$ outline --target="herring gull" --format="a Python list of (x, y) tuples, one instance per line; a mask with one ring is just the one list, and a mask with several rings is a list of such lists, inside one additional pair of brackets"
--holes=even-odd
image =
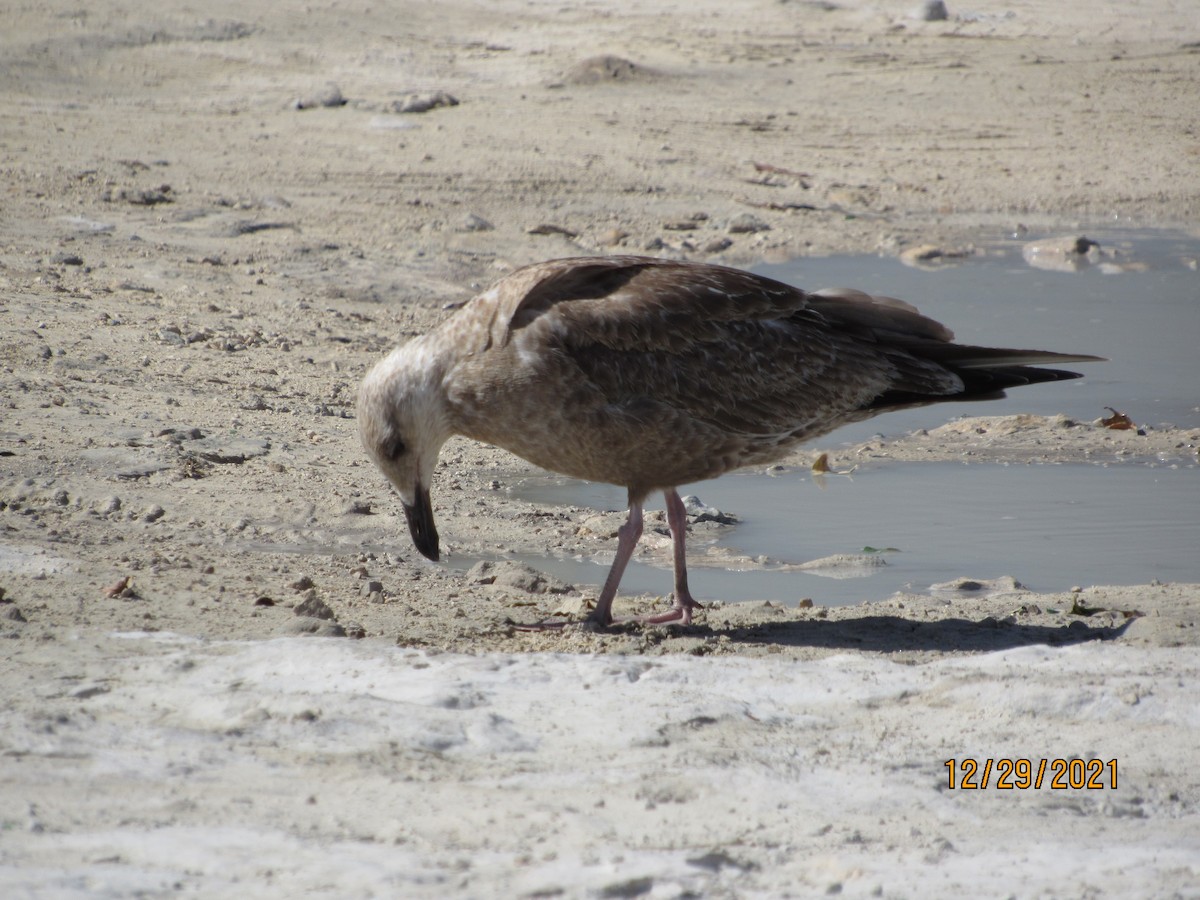
[(603, 626), (613, 622), (612, 605), (621, 578), (643, 530), (643, 503), (651, 492), (662, 491), (673, 542), (674, 607), (640, 621), (689, 623), (698, 604), (688, 590), (685, 551), (686, 512), (676, 488), (745, 466), (773, 462), (801, 442), (888, 410), (936, 402), (1000, 397), (1008, 387), (1079, 377), (1078, 373), (1034, 365), (1099, 360), (1090, 355), (956, 345), (949, 330), (900, 300), (849, 290), (807, 291), (761, 276), (717, 265), (629, 256), (557, 259), (517, 269), (466, 304), (434, 330), (394, 350), (371, 370), (360, 387), (357, 412), (360, 435), (367, 452), (399, 493), (414, 544), (422, 555), (437, 561), (440, 549), (429, 492), (440, 448), (455, 434), (499, 446), (549, 471), (627, 487), (630, 513), (619, 531), (615, 559), (589, 619)]

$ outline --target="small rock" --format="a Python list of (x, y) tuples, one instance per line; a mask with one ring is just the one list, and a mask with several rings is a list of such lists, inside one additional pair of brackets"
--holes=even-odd
[(740, 521), (736, 516), (725, 513), (714, 507), (706, 505), (696, 495), (689, 495), (682, 498), (682, 502), (689, 518), (695, 523), (710, 522), (725, 525), (732, 525)]
[(313, 618), (325, 620), (332, 620), (335, 616), (334, 612), (326, 603), (315, 596), (310, 596), (305, 600), (295, 606), (294, 611), (297, 616)]
[(988, 595), (1024, 590), (1024, 586), (1012, 576), (1002, 576), (995, 579), (986, 580), (964, 577), (941, 583), (931, 584), (929, 590), (933, 592), (954, 592), (977, 593)]
[(588, 615), (593, 605), (585, 597), (566, 597), (550, 614), (554, 616), (581, 617)]
[(599, 238), (599, 243), (603, 246), (615, 246), (620, 244), (629, 236), (629, 232), (619, 228), (613, 228), (603, 233)]
[(900, 253), (899, 258), (902, 263), (911, 267), (928, 269), (970, 257), (973, 251), (965, 248), (945, 248), (932, 244), (923, 244), (907, 248)]
[(922, 21), (944, 21), (948, 19), (948, 11), (943, 0), (926, 0), (912, 12), (912, 17)]
[(1022, 247), (1022, 256), (1030, 266), (1048, 271), (1074, 272), (1085, 268), (1100, 260), (1100, 244), (1083, 236), (1065, 236), (1061, 237), (1029, 242)]
[(22, 623), (28, 622), (19, 608), (10, 603), (6, 603), (0, 609), (0, 618), (10, 621)]
[(558, 234), (570, 238), (578, 237), (578, 233), (562, 226), (548, 223), (542, 223), (526, 229), (526, 233), (533, 235), (549, 235)]
[(601, 55), (584, 59), (574, 65), (563, 74), (563, 83), (575, 85), (587, 85), (605, 82), (619, 82), (652, 77), (655, 73), (651, 70), (641, 67), (629, 60), (613, 55)]
[(727, 227), (727, 231), (732, 234), (755, 233), (771, 230), (771, 226), (754, 215), (747, 213), (743, 213), (730, 220)]
[(325, 637), (346, 637), (346, 631), (340, 624), (330, 621), (324, 621), (314, 618), (305, 617), (291, 620), (280, 629), (281, 633), (304, 636)]
[(451, 107), (459, 105), (459, 101), (455, 97), (444, 91), (435, 91), (433, 92), (418, 92), (410, 93), (392, 102), (391, 111), (398, 113), (421, 113), (441, 107)]
[(460, 228), (461, 231), (470, 232), (485, 232), (494, 230), (494, 225), (487, 220), (473, 213), (465, 217)]
[(703, 247), (704, 252), (710, 254), (720, 253), (732, 246), (733, 241), (727, 237), (718, 237), (707, 242)]
[(569, 592), (574, 589), (545, 574), (521, 563), (481, 561), (473, 566), (467, 573), (468, 579), (475, 584), (491, 585), (518, 590), (527, 593), (543, 594), (550, 593), (560, 594)]
[(51, 262), (55, 264), (75, 266), (82, 266), (84, 262), (83, 258), (77, 254), (60, 252), (55, 254), (51, 258)]
[(165, 510), (160, 505), (154, 504), (145, 511), (142, 516), (143, 520), (147, 522), (155, 522), (162, 518), (165, 514)]
[(81, 685), (71, 690), (69, 695), (73, 698), (82, 700), (105, 694), (111, 691), (107, 685), (96, 683)]
[(107, 202), (124, 202), (134, 205), (141, 205), (148, 206), (174, 202), (170, 185), (164, 184), (156, 188), (143, 189), (127, 188), (110, 188), (102, 195), (102, 199)]
[(295, 109), (300, 110), (324, 107), (330, 108), (343, 106), (347, 103), (338, 86), (332, 82), (327, 84), (325, 88), (305, 97), (294, 100), (291, 106)]

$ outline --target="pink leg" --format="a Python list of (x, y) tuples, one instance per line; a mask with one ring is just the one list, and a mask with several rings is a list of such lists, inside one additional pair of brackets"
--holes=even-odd
[[(673, 538), (674, 607), (665, 613), (616, 621), (612, 615), (612, 605), (624, 573), (643, 531), (643, 501), (630, 499), (628, 519), (618, 530), (618, 544), (615, 557), (594, 609), (588, 616), (589, 620), (601, 626), (607, 626), (617, 621), (638, 621), (650, 624), (663, 624), (673, 622), (689, 625), (692, 621), (692, 611), (703, 607), (691, 597), (687, 584), (685, 540), (686, 536), (686, 511), (676, 489), (670, 489), (663, 492), (666, 500), (668, 524)], [(566, 622), (543, 622), (532, 625), (517, 625), (522, 630), (544, 630), (564, 627)]]
[(601, 625), (610, 625), (613, 621), (611, 607), (624, 572), (643, 530), (643, 520), (642, 501), (630, 498), (629, 517), (618, 531), (618, 545), (615, 558), (594, 609), (589, 618)]
[(686, 511), (677, 491), (674, 488), (664, 491), (668, 523), (673, 539), (674, 601), (673, 608), (667, 612), (643, 618), (642, 621), (653, 624), (660, 624), (678, 621), (682, 624), (690, 624), (692, 620), (692, 611), (703, 607), (691, 595), (688, 587), (686, 565)]

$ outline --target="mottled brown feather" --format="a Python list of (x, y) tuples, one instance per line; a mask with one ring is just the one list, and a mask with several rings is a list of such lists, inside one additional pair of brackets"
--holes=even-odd
[(632, 496), (716, 476), (737, 466), (774, 460), (797, 443), (892, 407), (998, 394), (1006, 387), (1076, 374), (1028, 367), (1024, 363), (1093, 359), (1049, 352), (968, 347), (951, 343), (953, 333), (904, 302), (848, 290), (809, 292), (761, 276), (720, 266), (628, 256), (555, 260), (517, 270), (473, 300), (422, 341), (421, 350), (443, 367), (447, 429), (504, 447), (545, 468), (584, 478), (627, 485)]

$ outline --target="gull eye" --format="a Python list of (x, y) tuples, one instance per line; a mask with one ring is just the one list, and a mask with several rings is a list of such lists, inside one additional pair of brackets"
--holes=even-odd
[(407, 452), (407, 447), (401, 438), (397, 435), (392, 435), (383, 445), (383, 450), (386, 457), (390, 460), (395, 461)]

